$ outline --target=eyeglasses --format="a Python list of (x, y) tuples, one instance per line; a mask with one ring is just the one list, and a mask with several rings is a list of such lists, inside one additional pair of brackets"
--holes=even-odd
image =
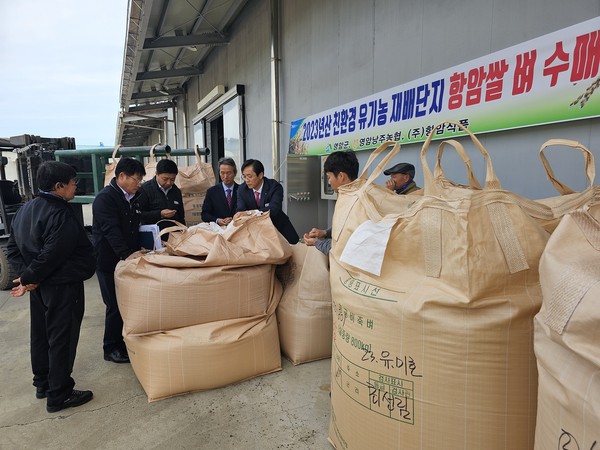
[(127, 177), (132, 179), (139, 185), (141, 185), (143, 180), (144, 179), (140, 177), (136, 177), (125, 174), (126, 176)]

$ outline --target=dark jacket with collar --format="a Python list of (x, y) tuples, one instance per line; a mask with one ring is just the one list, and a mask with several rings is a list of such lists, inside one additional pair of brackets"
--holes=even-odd
[(157, 222), (160, 229), (175, 225), (170, 221), (159, 222), (162, 218), (160, 214), (162, 209), (172, 209), (178, 211), (171, 219), (179, 222), (185, 225), (185, 214), (181, 191), (176, 185), (173, 185), (166, 195), (157, 183), (156, 176), (144, 183), (139, 190), (140, 194), (137, 200), (141, 213), (141, 224), (156, 224)]
[(228, 206), (226, 197), (222, 182), (219, 182), (218, 184), (208, 189), (202, 207), (201, 217), (204, 222), (216, 222), (217, 219), (221, 219), (229, 217), (233, 217), (236, 211), (237, 193), (240, 186), (235, 182), (233, 186), (231, 206)]
[(91, 277), (95, 273), (96, 261), (93, 247), (82, 224), (78, 221), (71, 207), (66, 200), (48, 193), (40, 193), (38, 197), (25, 203), (18, 211), (12, 222), (12, 231), (7, 248), (7, 257), (21, 279), (21, 284), (42, 283), (57, 285), (81, 282)]
[(97, 253), (97, 268), (102, 271), (113, 272), (119, 260), (124, 260), (135, 251), (140, 250), (139, 238), (140, 212), (136, 199), (140, 196), (139, 190), (130, 202), (127, 201), (121, 189), (116, 183), (117, 179), (113, 178), (108, 186), (104, 187), (96, 196), (92, 206), (93, 221), (92, 230), (93, 243)]
[(283, 236), (287, 239), (290, 244), (296, 244), (299, 240), (298, 235), (289, 218), (282, 209), (283, 199), (283, 188), (281, 184), (275, 180), (269, 179), (263, 176), (263, 182), (260, 201), (260, 205), (257, 205), (254, 195), (254, 191), (245, 184), (240, 185), (237, 195), (237, 205), (236, 212), (257, 209), (261, 211), (270, 211), (270, 217), (274, 225)]

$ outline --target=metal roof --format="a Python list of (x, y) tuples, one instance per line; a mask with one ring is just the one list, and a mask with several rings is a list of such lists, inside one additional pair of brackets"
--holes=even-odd
[(215, 46), (227, 45), (229, 41), (228, 29), (238, 16), (248, 0), (130, 0), (127, 31), (122, 74), (119, 118), (117, 128), (116, 142), (126, 147), (142, 146), (155, 129), (163, 130), (168, 109), (173, 106), (173, 99), (184, 92), (184, 85), (190, 78), (202, 74), (205, 61)]

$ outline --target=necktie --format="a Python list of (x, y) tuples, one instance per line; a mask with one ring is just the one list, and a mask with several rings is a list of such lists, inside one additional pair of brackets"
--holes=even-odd
[(255, 199), (258, 207), (260, 207), (260, 193), (257, 191), (254, 192), (255, 195)]
[(228, 189), (226, 190), (227, 194), (227, 202), (229, 207), (231, 207), (232, 198), (231, 189)]

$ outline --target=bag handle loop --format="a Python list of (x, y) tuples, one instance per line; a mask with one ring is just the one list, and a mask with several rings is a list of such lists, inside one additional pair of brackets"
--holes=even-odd
[(555, 177), (554, 173), (543, 151), (548, 147), (558, 145), (579, 149), (583, 155), (585, 164), (586, 177), (589, 183), (589, 187), (593, 186), (595, 174), (594, 156), (589, 149), (588, 149), (580, 143), (576, 141), (564, 139), (550, 139), (543, 144), (540, 149), (539, 154), (541, 160), (549, 180), (558, 192), (562, 195), (574, 193), (575, 191), (567, 185), (563, 183)]
[(196, 146), (194, 147), (194, 151), (196, 158), (196, 162), (197, 164), (202, 163), (201, 157), (199, 153), (199, 149), (198, 146)]
[[(368, 180), (377, 178), (383, 170), (378, 171), (379, 166), (383, 164), (384, 167), (391, 158), (397, 154), (399, 150), (399, 144), (395, 141), (386, 141), (371, 152), (362, 172), (358, 178), (367, 181), (367, 184), (371, 184)], [(372, 164), (376, 157), (386, 150), (389, 146), (393, 146), (392, 152), (385, 157), (383, 161), (379, 163), (374, 170), (373, 174), (369, 178), (368, 173), (368, 169)], [(374, 173), (378, 174), (373, 177)], [(392, 157), (389, 155), (393, 153)], [(396, 150), (396, 144), (398, 147)]]
[(156, 143), (158, 144), (154, 144), (150, 149), (149, 154), (149, 162), (156, 162), (156, 158), (154, 152), (155, 147), (159, 145), (159, 143)]
[(162, 219), (157, 222), (157, 224), (160, 222), (165, 222), (167, 221), (175, 223), (177, 225), (165, 228), (159, 231), (159, 237), (161, 237), (171, 232), (178, 231), (185, 231), (189, 228), (188, 227), (177, 221), (172, 219)]
[(361, 179), (375, 158), (375, 157), (389, 147), (392, 146), (391, 150), (377, 165), (373, 170), (371, 174), (366, 181), (365, 186), (372, 184), (377, 177), (379, 177), (394, 156), (395, 157), (399, 152), (400, 150), (400, 143), (393, 141), (388, 141), (380, 146), (372, 153), (366, 166), (361, 177)]
[(111, 159), (116, 159), (116, 156), (118, 151), (122, 146), (123, 145), (120, 144), (116, 145), (113, 152), (111, 156)]
[(435, 195), (438, 190), (436, 183), (426, 158), (426, 154), (432, 139), (437, 129), (447, 123), (456, 126), (469, 135), (475, 146), (486, 159), (486, 168), (485, 189), (501, 189), (501, 184), (495, 173), (490, 156), (481, 143), (473, 133), (461, 124), (455, 121), (448, 120), (440, 123), (433, 128), (423, 145), (421, 152), (421, 158), (424, 181), (424, 191), (425, 195)]
[(481, 190), (482, 188), (478, 180), (473, 171), (470, 159), (461, 143), (453, 139), (449, 139), (441, 142), (438, 149), (436, 165), (434, 169), (434, 180), (445, 180), (447, 179), (441, 165), (441, 160), (445, 144), (452, 146), (454, 148), (465, 164), (470, 187), (474, 189)]

